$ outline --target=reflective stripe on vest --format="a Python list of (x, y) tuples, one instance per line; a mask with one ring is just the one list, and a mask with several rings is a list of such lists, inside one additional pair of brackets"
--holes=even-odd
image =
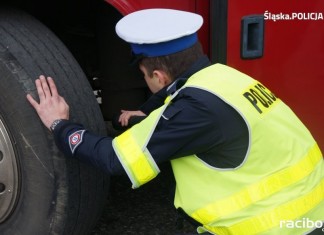
[(219, 218), (240, 210), (250, 205), (271, 195), (309, 175), (322, 160), (321, 152), (317, 144), (315, 145), (307, 155), (300, 161), (296, 164), (265, 178), (260, 181), (248, 186), (242, 190), (226, 198), (210, 204), (194, 212), (191, 217), (205, 224), (211, 223)]
[[(220, 235), (251, 235), (260, 233), (277, 226), (285, 221), (292, 221), (299, 218), (311, 210), (324, 200), (324, 178), (311, 192), (296, 199), (288, 202), (279, 206), (274, 209), (247, 219), (239, 223), (229, 227), (217, 227), (205, 226), (208, 230)], [(290, 230), (293, 232), (293, 229)], [(317, 221), (322, 219), (318, 219)]]
[[(271, 195), (309, 175), (318, 164), (322, 163), (322, 156), (317, 144), (315, 145), (307, 155), (300, 161), (296, 164), (266, 178), (256, 183), (251, 185), (235, 194), (224, 199), (208, 205), (205, 207), (198, 210), (191, 215), (191, 217), (206, 224), (212, 223), (218, 219), (240, 210), (250, 205)], [(293, 204), (299, 208), (300, 213), (297, 213), (292, 217), (288, 216), (289, 212), (285, 212), (281, 211), (281, 217), (274, 217), (280, 221), (280, 218), (289, 218), (290, 220), (294, 219), (303, 214), (303, 212), (312, 208), (310, 204), (306, 208), (305, 204), (299, 203)], [(246, 234), (247, 233), (235, 233), (240, 230), (244, 231), (246, 224), (243, 223), (243, 226), (235, 225), (234, 228), (213, 228), (206, 226), (209, 230), (222, 234), (228, 234), (228, 233), (222, 231), (232, 230), (237, 231), (229, 234)], [(249, 223), (254, 225), (255, 230), (262, 230), (261, 226), (256, 226), (258, 222), (256, 217), (255, 221), (251, 218)], [(272, 213), (267, 214), (268, 218), (264, 214), (262, 218), (263, 222), (266, 221), (274, 220), (271, 216), (275, 215)], [(313, 203), (312, 206), (314, 206), (318, 203)], [(321, 187), (318, 190), (324, 189)], [(272, 223), (268, 225), (271, 227)]]
[(155, 163), (154, 160), (146, 148), (144, 150), (140, 148), (135, 138), (131, 133), (130, 130), (128, 130), (118, 137), (114, 143), (114, 148), (119, 150), (119, 159), (132, 182), (133, 186), (131, 187), (136, 188), (147, 182), (151, 180), (158, 175), (159, 169)]
[(134, 126), (120, 135), (113, 139), (113, 147), (121, 163), (132, 183), (132, 188), (137, 188), (153, 179), (158, 175), (160, 171), (153, 158), (150, 153), (146, 147), (149, 140), (158, 122), (164, 111), (174, 97), (176, 96), (177, 92), (166, 99), (164, 105), (158, 109), (154, 111), (140, 123)]

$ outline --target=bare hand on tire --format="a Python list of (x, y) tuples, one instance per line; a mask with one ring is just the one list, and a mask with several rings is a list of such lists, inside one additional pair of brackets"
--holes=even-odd
[(49, 129), (53, 122), (58, 119), (69, 119), (69, 105), (65, 102), (64, 98), (60, 96), (58, 92), (55, 84), (52, 78), (50, 77), (45, 78), (42, 74), (35, 82), (37, 90), (39, 97), (39, 103), (28, 93), (27, 98), (30, 103), (35, 109), (41, 120), (45, 126)]
[(121, 114), (118, 121), (121, 123), (121, 126), (128, 126), (129, 119), (133, 116), (146, 116), (146, 114), (139, 110), (135, 111), (121, 110)]

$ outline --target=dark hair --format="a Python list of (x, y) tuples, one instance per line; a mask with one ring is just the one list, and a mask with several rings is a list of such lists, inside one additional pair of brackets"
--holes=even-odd
[(152, 77), (154, 70), (161, 70), (167, 73), (170, 77), (172, 81), (174, 80), (183, 73), (199, 58), (203, 55), (203, 51), (200, 43), (198, 42), (191, 47), (182, 51), (168, 55), (164, 56), (154, 57), (145, 57), (140, 60), (139, 64), (145, 67), (149, 76)]

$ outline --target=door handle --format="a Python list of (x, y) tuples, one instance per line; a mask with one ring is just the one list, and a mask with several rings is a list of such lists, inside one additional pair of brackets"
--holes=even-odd
[(244, 59), (252, 59), (259, 58), (263, 56), (264, 46), (264, 16), (262, 15), (250, 15), (248, 16), (244, 16), (241, 21), (241, 58)]

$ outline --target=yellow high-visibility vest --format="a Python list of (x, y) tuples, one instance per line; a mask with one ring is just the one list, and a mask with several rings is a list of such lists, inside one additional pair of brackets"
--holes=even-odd
[[(210, 166), (194, 155), (180, 158), (171, 161), (174, 174), (177, 182), (175, 200), (175, 207), (180, 207), (189, 215), (204, 226), (198, 227), (198, 232), (208, 231), (214, 234), (232, 234), (236, 235), (263, 234), (302, 234), (313, 229), (309, 225), (317, 226), (320, 221), (324, 219), (324, 164), (321, 152), (312, 136), (307, 129), (290, 109), (285, 104), (263, 85), (250, 77), (227, 66), (217, 64), (204, 69), (193, 75), (181, 89), (188, 87), (204, 90), (216, 95), (240, 113), (248, 127), (250, 139), (248, 151), (244, 160), (241, 165), (233, 169), (221, 169)], [(159, 109), (150, 114), (146, 119), (120, 136), (114, 139), (113, 145), (118, 156), (135, 187), (139, 186), (155, 177), (159, 171), (146, 146), (155, 127), (168, 103)], [(171, 96), (168, 102), (173, 101)]]

